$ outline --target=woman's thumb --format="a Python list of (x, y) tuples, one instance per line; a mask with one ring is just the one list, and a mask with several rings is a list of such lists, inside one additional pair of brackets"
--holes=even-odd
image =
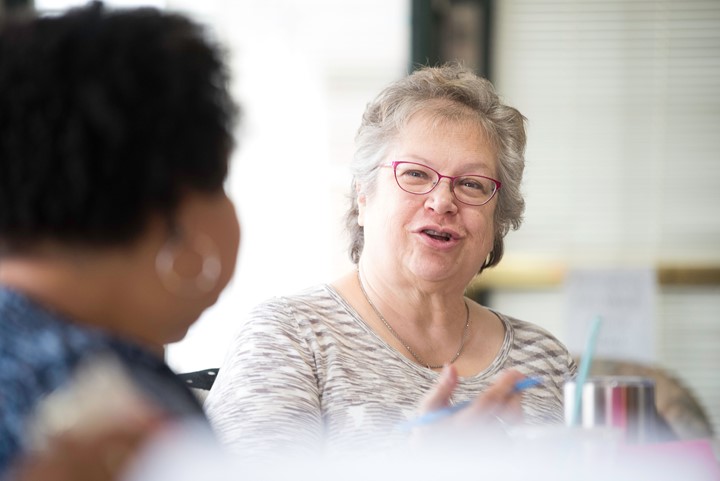
[(446, 365), (443, 369), (439, 378), (435, 386), (425, 396), (419, 406), (419, 414), (421, 414), (440, 409), (449, 405), (451, 396), (457, 385), (457, 371), (453, 365)]

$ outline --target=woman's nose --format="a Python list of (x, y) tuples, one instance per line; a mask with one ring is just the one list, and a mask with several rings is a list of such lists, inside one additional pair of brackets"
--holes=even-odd
[(441, 214), (457, 212), (458, 208), (457, 201), (452, 190), (452, 184), (450, 179), (440, 179), (432, 191), (427, 194), (425, 206)]

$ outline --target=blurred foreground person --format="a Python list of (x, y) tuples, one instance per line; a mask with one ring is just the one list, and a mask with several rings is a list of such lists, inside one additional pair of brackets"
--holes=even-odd
[(224, 192), (237, 109), (229, 95), (226, 68), (221, 50), (208, 40), (202, 28), (185, 17), (153, 9), (113, 10), (95, 4), (56, 16), (5, 20), (0, 27), (0, 479), (15, 464), (19, 479), (54, 479), (41, 473), (53, 471), (62, 479), (64, 462), (68, 479), (88, 479), (113, 479), (148, 434), (171, 419), (205, 418), (199, 402), (163, 361), (163, 345), (180, 340), (205, 309), (214, 304), (233, 274), (239, 242), (239, 226), (233, 205)]

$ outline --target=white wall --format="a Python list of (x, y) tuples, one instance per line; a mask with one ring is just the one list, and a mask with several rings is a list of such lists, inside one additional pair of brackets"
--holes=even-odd
[(244, 312), (271, 295), (288, 294), (318, 282), (329, 282), (351, 267), (346, 252), (342, 226), (350, 180), (346, 166), (353, 152), (353, 139), (366, 103), (386, 84), (406, 73), (409, 54), (409, 5), (407, 1), (361, 0), (310, 0), (301, 2), (286, 0), (246, 0), (237, 2), (177, 0), (167, 2), (168, 8), (189, 11), (212, 26), (221, 41), (230, 48), (237, 95), (244, 109), (244, 123), (228, 184), (230, 193), (237, 204), (243, 230), (239, 262), (234, 280), (214, 307), (206, 312), (184, 340), (168, 347), (168, 363), (179, 372), (219, 366), (233, 334), (237, 331)]

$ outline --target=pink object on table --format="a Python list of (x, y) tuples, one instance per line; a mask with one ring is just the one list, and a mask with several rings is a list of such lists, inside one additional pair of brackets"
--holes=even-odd
[(714, 452), (711, 439), (699, 439), (695, 440), (687, 440), (659, 443), (637, 444), (627, 444), (622, 446), (619, 451), (620, 458), (637, 466), (642, 465), (652, 466), (658, 472), (663, 471), (668, 474), (667, 470), (676, 471), (682, 474), (682, 481), (703, 481), (707, 480), (720, 481), (720, 463)]

